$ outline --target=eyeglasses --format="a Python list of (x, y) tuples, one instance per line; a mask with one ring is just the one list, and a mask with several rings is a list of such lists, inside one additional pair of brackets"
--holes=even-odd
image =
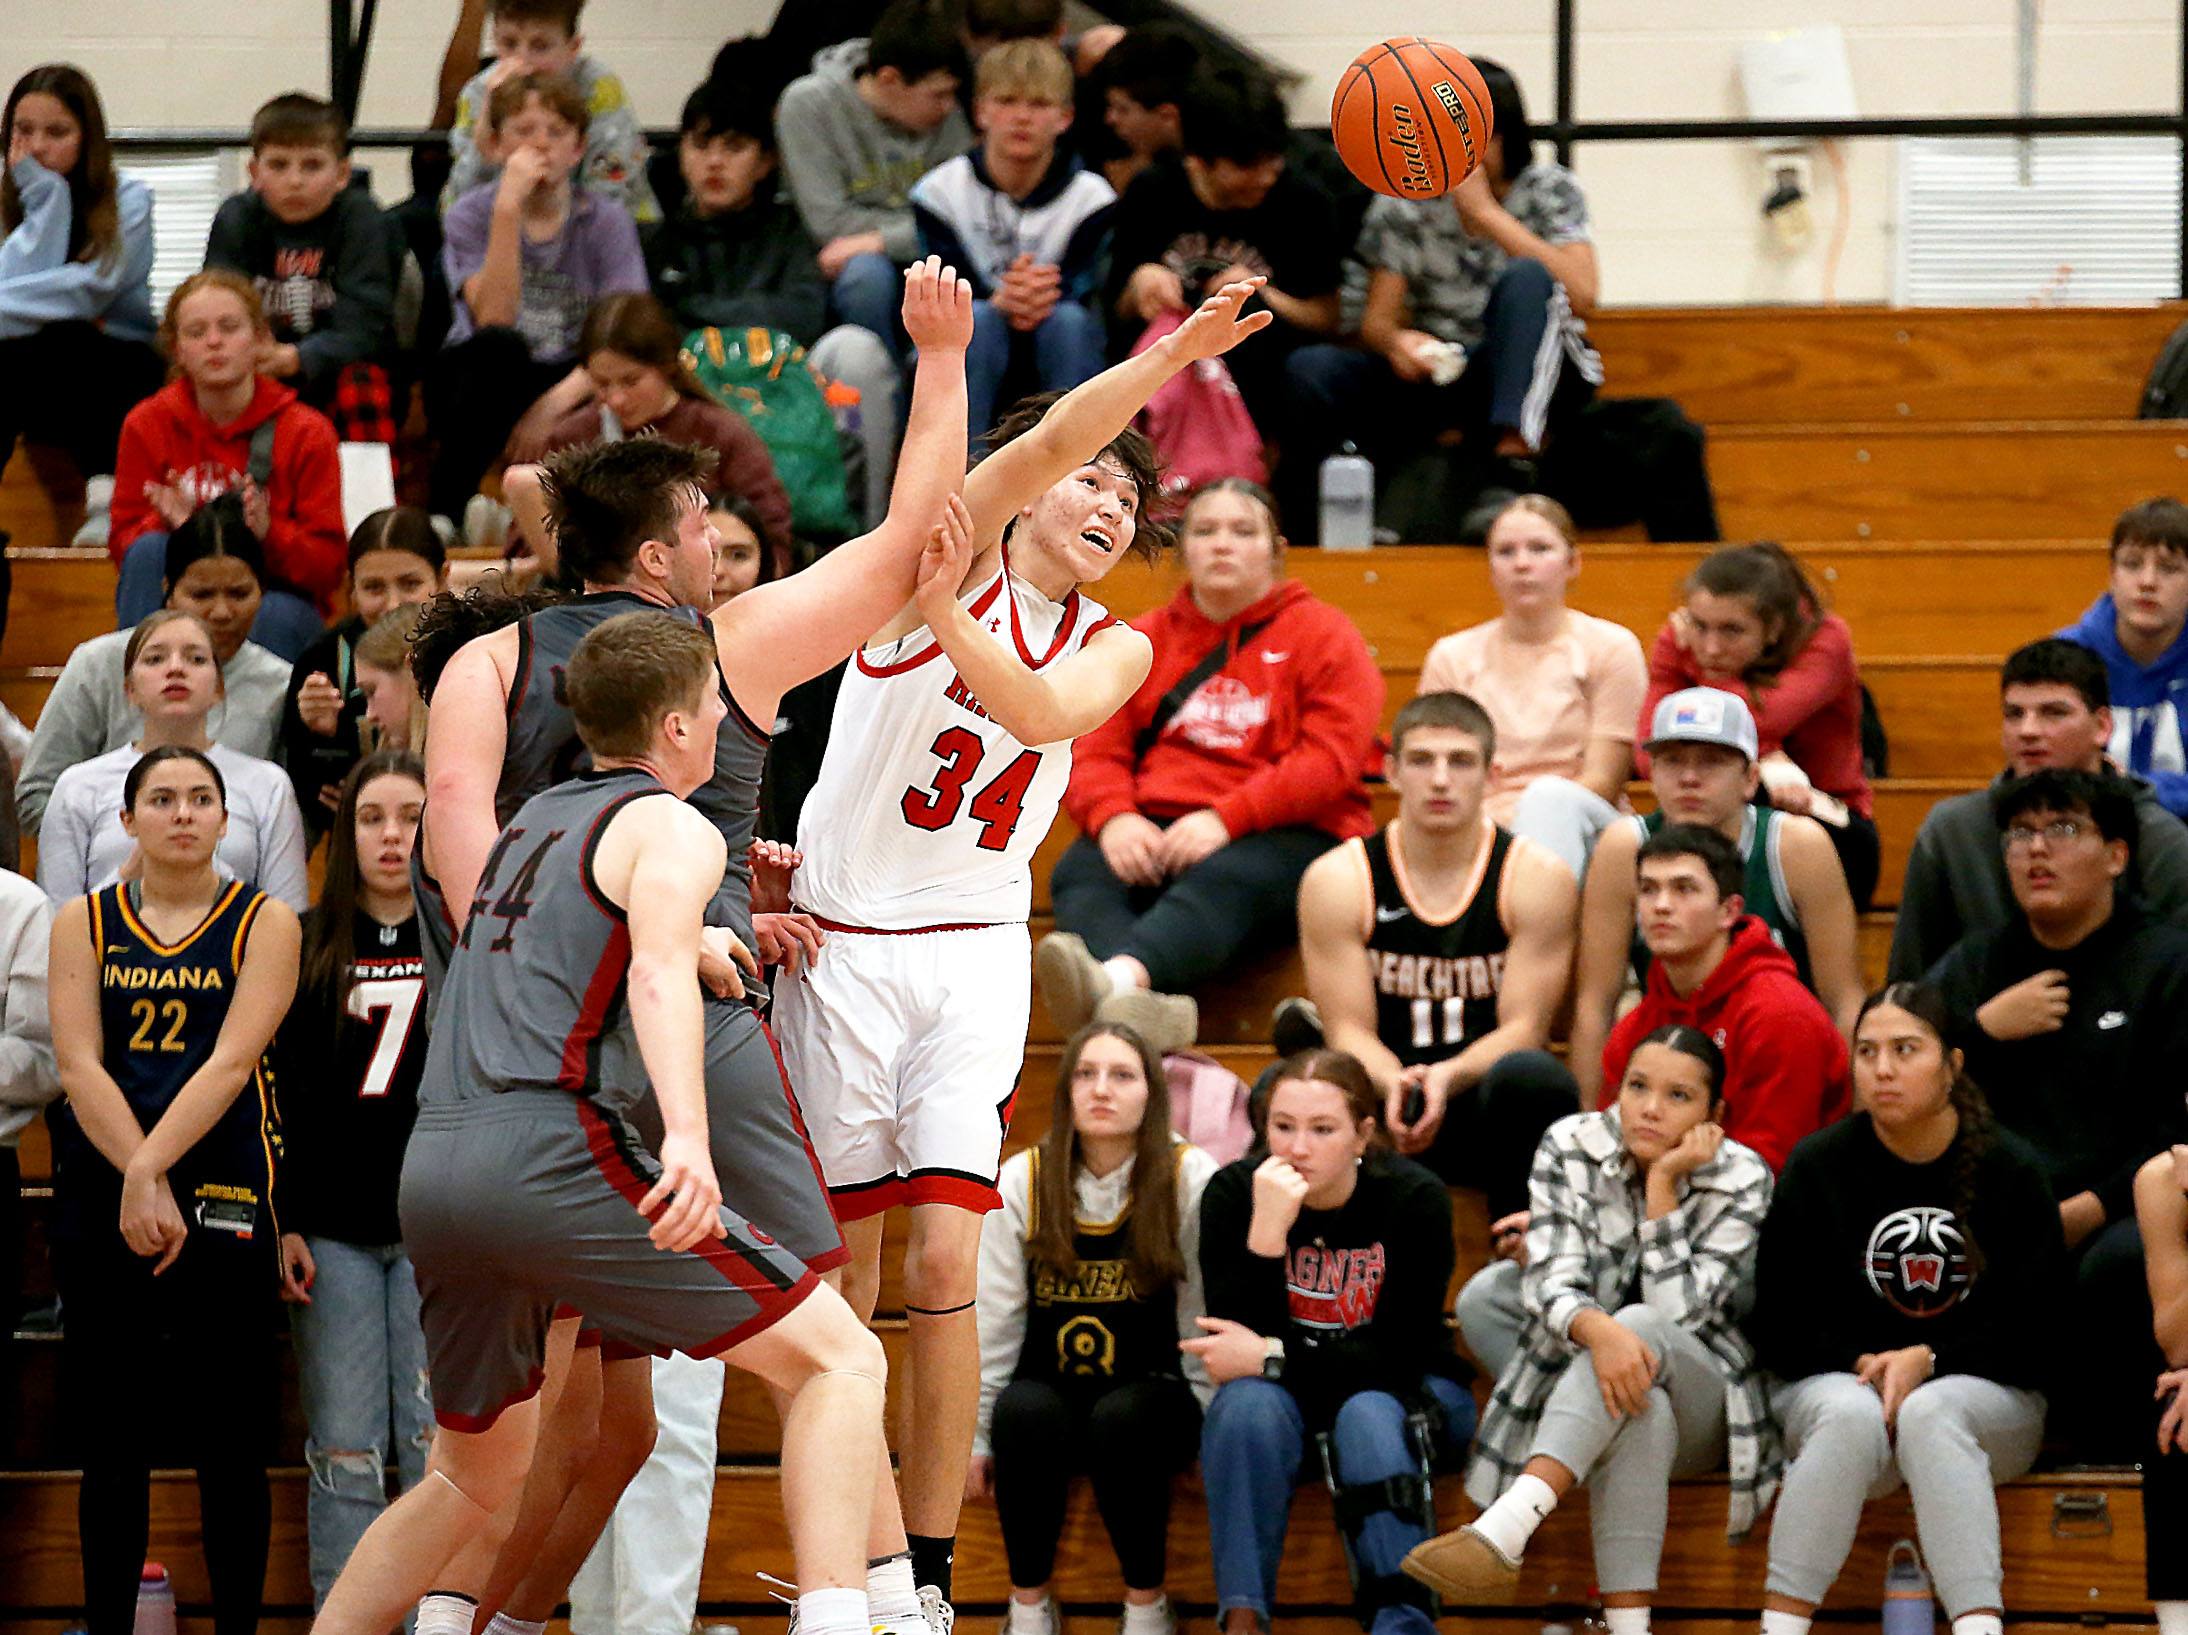
[(2026, 850), (2039, 835), (2051, 846), (2063, 845), (2087, 833), (2096, 833), (2095, 825), (2085, 820), (2069, 819), (2057, 819), (2040, 826), (2015, 824), (2006, 828), (2001, 836), (2003, 850), (2009, 854)]

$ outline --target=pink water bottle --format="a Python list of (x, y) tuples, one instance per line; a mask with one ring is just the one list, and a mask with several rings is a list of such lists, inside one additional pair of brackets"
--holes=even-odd
[(142, 1570), (139, 1595), (134, 1618), (133, 1635), (176, 1635), (177, 1629), (175, 1595), (169, 1575), (163, 1565), (148, 1561)]

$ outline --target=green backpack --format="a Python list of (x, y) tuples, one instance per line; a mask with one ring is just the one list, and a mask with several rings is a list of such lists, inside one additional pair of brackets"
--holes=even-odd
[(846, 472), (835, 419), (824, 382), (809, 363), (804, 349), (787, 333), (758, 327), (729, 331), (707, 326), (685, 336), (682, 358), (703, 387), (720, 402), (743, 413), (766, 444), (790, 503), (794, 531), (807, 538), (843, 539), (854, 530), (854, 521), (847, 499)]

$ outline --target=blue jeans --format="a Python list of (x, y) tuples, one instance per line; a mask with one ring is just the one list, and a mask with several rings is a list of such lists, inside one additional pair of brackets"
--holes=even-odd
[(852, 256), (835, 277), (831, 291), (831, 308), (837, 320), (862, 327), (877, 335), (889, 349), (893, 363), (903, 366), (906, 340), (900, 318), (903, 295), (903, 275), (894, 262), (883, 252), (867, 252)]
[(359, 1540), (387, 1503), (385, 1475), (391, 1452), (405, 1492), (423, 1477), (434, 1430), (417, 1290), (409, 1259), (400, 1245), (375, 1247), (316, 1237), (306, 1240), (317, 1267), (309, 1304), (290, 1307), (291, 1328), (307, 1430), (309, 1564), (316, 1606), (322, 1603)]
[[(129, 629), (165, 603), (165, 564), (168, 533), (157, 531), (138, 536), (125, 550), (116, 590), (117, 629)], [(294, 662), (325, 628), (313, 603), (289, 589), (268, 585), (264, 591), (249, 639), (280, 657)]]
[(1039, 392), (1065, 391), (1091, 378), (1106, 366), (1106, 335), (1101, 319), (1084, 303), (1064, 299), (1031, 333), (1014, 330), (1006, 317), (987, 300), (974, 302), (975, 329), (965, 362), (971, 441), (979, 445), (997, 418), (998, 399), (1013, 360), (1031, 352)]
[[(1291, 1393), (1280, 1384), (1249, 1375), (1220, 1387), (1202, 1425), (1201, 1462), (1209, 1515), (1219, 1623), (1232, 1608), (1250, 1608), (1264, 1629), (1268, 1626), (1293, 1493), (1309, 1449), (1305, 1421)], [(1406, 1408), (1398, 1398), (1382, 1391), (1362, 1391), (1341, 1404), (1332, 1428), (1339, 1479), (1348, 1486), (1375, 1482), (1417, 1469), (1405, 1432)], [(1361, 1570), (1370, 1575), (1395, 1574), (1406, 1552), (1429, 1536), (1427, 1528), (1387, 1511), (1368, 1518), (1353, 1545)], [(1429, 1375), (1422, 1384), (1444, 1409), (1447, 1452), (1466, 1446), (1476, 1423), (1472, 1396), (1453, 1381)], [(1373, 1635), (1433, 1635), (1433, 1624), (1414, 1606), (1381, 1608), (1372, 1626)]]

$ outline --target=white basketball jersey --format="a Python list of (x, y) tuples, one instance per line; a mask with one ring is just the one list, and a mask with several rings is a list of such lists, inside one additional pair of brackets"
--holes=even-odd
[[(1030, 750), (988, 717), (924, 626), (903, 639), (854, 654), (845, 672), (820, 773), (802, 812), (796, 844), (804, 856), (793, 885), (797, 905), (828, 920), (880, 930), (1026, 921), (1031, 909), (1031, 858), (1053, 823), (1070, 774), (1072, 748), (1069, 742)], [(1116, 619), (1074, 590), (1060, 606), (1015, 579), (1006, 567), (964, 599), (972, 616), (1037, 671), (1068, 656)]]

